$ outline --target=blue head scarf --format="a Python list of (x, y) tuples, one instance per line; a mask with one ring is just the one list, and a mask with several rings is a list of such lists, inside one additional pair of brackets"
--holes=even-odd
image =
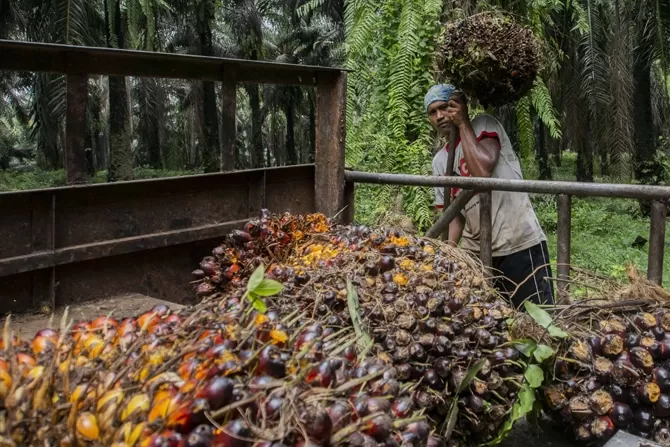
[(457, 90), (453, 85), (449, 84), (438, 84), (431, 87), (426, 94), (424, 100), (424, 107), (426, 114), (431, 103), (438, 101), (449, 101), (455, 92), (456, 94)]

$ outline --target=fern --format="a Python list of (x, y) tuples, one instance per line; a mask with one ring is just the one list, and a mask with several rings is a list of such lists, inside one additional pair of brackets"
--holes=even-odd
[(412, 59), (418, 49), (417, 30), (419, 25), (416, 7), (416, 0), (407, 0), (403, 4), (398, 32), (397, 52), (391, 60), (391, 72), (389, 80), (389, 102), (388, 106), (389, 118), (389, 123), (395, 137), (399, 139), (404, 139), (406, 124), (405, 120), (410, 108), (407, 94), (412, 78), (413, 70)]
[(535, 150), (535, 142), (534, 127), (531, 112), (531, 101), (529, 95), (527, 95), (519, 100), (516, 105), (516, 112), (518, 131), (521, 148), (521, 152), (524, 157), (529, 157), (533, 155)]
[(561, 128), (557, 113), (553, 105), (551, 95), (544, 81), (540, 78), (538, 78), (533, 89), (530, 92), (530, 98), (532, 105), (541, 121), (542, 121), (549, 131), (552, 138), (557, 139), (561, 139)]

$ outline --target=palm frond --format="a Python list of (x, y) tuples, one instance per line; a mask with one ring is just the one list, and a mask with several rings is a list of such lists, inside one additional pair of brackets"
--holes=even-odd
[(516, 104), (516, 114), (518, 130), (519, 140), (521, 148), (521, 154), (525, 157), (533, 156), (535, 149), (535, 139), (534, 126), (531, 113), (531, 100), (529, 94), (519, 100)]
[(418, 37), (419, 17), (416, 0), (410, 0), (403, 3), (398, 30), (398, 43), (395, 48), (397, 52), (391, 60), (391, 68), (389, 80), (389, 100), (388, 109), (389, 123), (396, 138), (404, 139), (405, 135), (406, 117), (410, 108), (407, 96), (413, 74), (413, 58), (418, 49)]
[(533, 89), (530, 91), (530, 100), (539, 118), (547, 128), (552, 138), (556, 139), (560, 139), (562, 134), (561, 129), (561, 124), (558, 118), (556, 109), (554, 107), (551, 95), (548, 88), (543, 79), (538, 78)]

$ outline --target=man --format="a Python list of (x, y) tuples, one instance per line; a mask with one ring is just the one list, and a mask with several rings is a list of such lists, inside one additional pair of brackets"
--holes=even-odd
[[(546, 240), (527, 193), (492, 191), (492, 244), (493, 266), (502, 276), (496, 283), (496, 288), (518, 308), (526, 299), (538, 304), (554, 304), (553, 283), (547, 279), (552, 277)], [(450, 84), (440, 84), (432, 87), (425, 96), (424, 102), (425, 110), (431, 123), (440, 134), (448, 136), (452, 122), (459, 131), (454, 164), (454, 175), (514, 179), (523, 179), (520, 164), (502, 124), (489, 114), (482, 114), (470, 121), (468, 113), (467, 98)], [(479, 253), (479, 197), (475, 196), (466, 206), (460, 215), (451, 222), (448, 231), (450, 243), (461, 244), (464, 249)], [(441, 176), (446, 174), (448, 154), (451, 149), (448, 144), (433, 157), (433, 175)], [(436, 206), (441, 209), (444, 203), (444, 188), (438, 186), (435, 190)], [(450, 197), (455, 198), (461, 191), (452, 187)]]

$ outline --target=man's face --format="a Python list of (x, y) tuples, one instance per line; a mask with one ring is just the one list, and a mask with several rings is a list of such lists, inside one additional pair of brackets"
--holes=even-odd
[(427, 113), (430, 121), (433, 126), (437, 131), (443, 135), (448, 135), (450, 128), (451, 120), (447, 116), (448, 101), (435, 101), (429, 105)]

